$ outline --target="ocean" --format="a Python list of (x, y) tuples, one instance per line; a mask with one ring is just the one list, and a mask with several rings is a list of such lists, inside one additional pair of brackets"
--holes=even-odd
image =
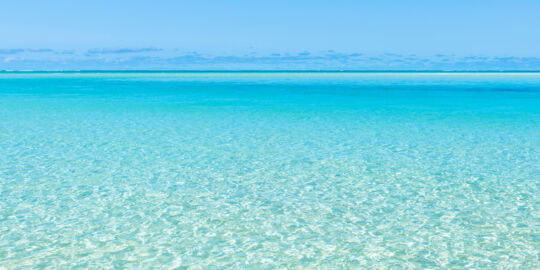
[(376, 72), (95, 72), (0, 72), (0, 269), (124, 269), (296, 269), (413, 268), (540, 269), (540, 73)]

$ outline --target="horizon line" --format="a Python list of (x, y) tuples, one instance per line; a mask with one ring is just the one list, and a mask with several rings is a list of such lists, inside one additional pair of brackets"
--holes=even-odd
[(225, 73), (228, 72), (232, 73), (237, 72), (258, 72), (262, 73), (277, 72), (286, 73), (299, 72), (322, 73), (330, 72), (333, 73), (413, 73), (411, 72), (418, 73), (540, 73), (540, 70), (441, 70), (437, 69), (431, 70), (391, 70), (393, 69), (385, 70), (383, 69), (379, 70), (375, 69), (357, 70), (344, 70), (330, 69), (326, 70), (322, 69), (278, 69), (274, 70), (270, 69), (88, 69), (44, 70), (15, 70), (5, 69), (0, 71), (0, 73), (35, 73), (40, 72), (44, 73), (55, 72), (81, 72), (85, 73), (90, 72), (123, 72), (127, 73), (146, 72), (165, 72), (169, 73), (180, 72), (191, 72), (195, 73), (206, 72), (221, 72)]

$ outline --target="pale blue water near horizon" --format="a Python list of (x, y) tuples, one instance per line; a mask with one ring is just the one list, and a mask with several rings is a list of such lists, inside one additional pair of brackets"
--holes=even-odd
[(540, 220), (539, 207), (540, 159), (540, 73), (218, 72), (4, 72), (0, 74), (0, 269), (70, 268), (87, 269), (127, 268), (144, 269), (294, 269), (415, 268), (540, 269)]

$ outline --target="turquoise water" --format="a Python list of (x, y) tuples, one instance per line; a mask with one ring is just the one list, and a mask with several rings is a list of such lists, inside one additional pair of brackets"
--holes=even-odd
[(255, 73), (91, 72), (85, 73), (0, 73), (0, 269), (71, 268), (272, 269), (415, 268), (540, 269), (540, 73)]

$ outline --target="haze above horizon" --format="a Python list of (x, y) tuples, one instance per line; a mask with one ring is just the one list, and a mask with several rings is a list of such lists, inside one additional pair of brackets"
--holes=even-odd
[(226, 3), (215, 1), (162, 1), (158, 4), (149, 4), (144, 1), (116, 1), (112, 3), (100, 0), (89, 3), (55, 0), (46, 2), (38, 1), (7, 1), (3, 3), (0, 18), (0, 70), (88, 70), (97, 69), (120, 70), (159, 70), (166, 69), (189, 70), (436, 70), (540, 70), (540, 35), (534, 33), (540, 28), (540, 2), (525, 0), (509, 1), (461, 0), (445, 3), (419, 0), (403, 2), (385, 0), (376, 2), (358, 1), (296, 1), (292, 3), (284, 1), (265, 2), (231, 1)]

